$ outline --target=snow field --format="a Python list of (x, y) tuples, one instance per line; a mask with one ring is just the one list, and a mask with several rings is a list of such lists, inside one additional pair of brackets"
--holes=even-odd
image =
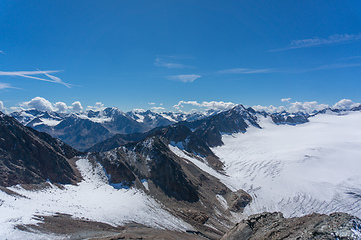
[(141, 191), (134, 189), (115, 189), (108, 184), (107, 177), (99, 164), (96, 168), (93, 168), (87, 159), (81, 159), (77, 161), (77, 166), (83, 177), (85, 179), (76, 186), (70, 185), (65, 185), (65, 189), (61, 190), (55, 186), (38, 191), (28, 191), (18, 186), (12, 187), (10, 189), (26, 197), (10, 196), (0, 190), (0, 239), (55, 239), (55, 236), (45, 235), (36, 235), (15, 229), (14, 226), (20, 224), (35, 224), (37, 221), (31, 218), (35, 215), (53, 215), (58, 212), (73, 215), (74, 217), (107, 223), (115, 226), (124, 224), (132, 221), (152, 227), (169, 229), (183, 231), (193, 228), (181, 220), (175, 217), (162, 208), (161, 205)]
[(248, 215), (265, 211), (282, 211), (286, 217), (298, 216), (314, 212), (325, 213), (340, 211), (345, 212), (361, 217), (361, 112), (351, 112), (340, 116), (336, 115), (320, 114), (309, 119), (309, 123), (293, 126), (285, 125), (277, 126), (265, 117), (261, 119), (260, 124), (263, 129), (250, 127), (245, 134), (224, 135), (223, 140), (226, 145), (212, 149), (225, 165), (226, 174), (230, 176), (228, 181), (224, 182), (234, 188), (242, 188), (252, 195), (254, 201), (245, 210), (244, 214)]

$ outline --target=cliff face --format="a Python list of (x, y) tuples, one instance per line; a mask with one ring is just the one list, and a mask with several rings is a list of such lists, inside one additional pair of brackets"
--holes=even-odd
[(18, 184), (30, 184), (43, 182), (48, 180), (52, 182), (68, 184), (73, 183), (79, 180), (77, 172), (69, 163), (69, 159), (80, 153), (69, 146), (45, 133), (40, 133), (35, 130), (25, 127), (13, 118), (0, 112), (0, 186), (10, 186)]
[(220, 240), (256, 240), (267, 239), (271, 240), (286, 239), (298, 239), (302, 240), (311, 239), (317, 240), (326, 239), (333, 240), (344, 239), (361, 239), (361, 220), (346, 213), (334, 213), (329, 215), (319, 214), (315, 213), (301, 217), (289, 218), (288, 219), (283, 217), (282, 213), (277, 212), (273, 213), (264, 213), (253, 215), (242, 221), (229, 230)]

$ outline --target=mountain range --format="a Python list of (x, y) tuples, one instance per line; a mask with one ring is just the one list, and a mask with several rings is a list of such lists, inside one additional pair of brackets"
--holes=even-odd
[(33, 109), (14, 112), (10, 114), (24, 125), (42, 132), (46, 132), (54, 137), (58, 138), (77, 149), (83, 151), (100, 142), (116, 134), (129, 134), (138, 132), (140, 133), (148, 131), (156, 127), (170, 125), (180, 121), (187, 121), (199, 119), (206, 117), (210, 114), (215, 114), (215, 111), (204, 113), (197, 112), (188, 114), (171, 112), (159, 113), (152, 111), (136, 110), (125, 113), (118, 109), (114, 108), (106, 108), (97, 111), (91, 110), (79, 113), (62, 113), (51, 111), (44, 111)]
[[(88, 150), (96, 144), (104, 141), (117, 134), (126, 135), (136, 133), (136, 134), (148, 132), (155, 128), (163, 126), (168, 126), (177, 123), (182, 123), (191, 128), (196, 128), (210, 117), (215, 116), (222, 119), (222, 111), (216, 110), (210, 110), (206, 112), (194, 112), (190, 113), (174, 112), (169, 112), (159, 113), (152, 111), (136, 110), (125, 113), (118, 109), (114, 108), (106, 108), (97, 111), (91, 110), (79, 113), (62, 113), (51, 111), (43, 111), (34, 109), (17, 111), (10, 114), (12, 116), (25, 126), (30, 127), (41, 132), (45, 132), (56, 138), (58, 138), (80, 151)], [(278, 124), (297, 124), (306, 122), (310, 115), (300, 112), (292, 114), (285, 112), (276, 113), (256, 112), (252, 109), (248, 108), (248, 112), (252, 115), (261, 114), (271, 116), (273, 121)], [(226, 122), (223, 128), (227, 126)]]
[[(239, 232), (251, 239), (252, 235), (268, 236), (273, 235), (266, 229), (274, 229), (275, 222), (283, 223), (282, 230), (291, 226), (281, 215), (263, 215), (251, 217), (240, 225), (243, 229), (230, 228), (242, 218), (243, 211), (252, 203), (256, 206), (265, 196), (258, 196), (268, 185), (259, 186), (253, 175), (256, 170), (270, 183), (269, 176), (278, 177), (282, 171), (279, 161), (270, 159), (247, 163), (254, 160), (237, 161), (234, 169), (242, 169), (235, 175), (230, 168), (234, 157), (243, 158), (236, 152), (244, 147), (236, 141), (236, 147), (226, 152), (222, 146), (230, 146), (230, 138), (238, 139), (242, 135), (247, 136), (259, 131), (267, 131), (272, 125), (285, 130), (307, 123), (324, 116), (342, 116), (361, 111), (361, 105), (349, 111), (334, 109), (327, 109), (313, 114), (280, 112), (276, 113), (258, 112), (240, 104), (230, 109), (209, 114), (157, 113), (150, 111), (136, 111), (124, 113), (115, 108), (106, 108), (102, 110), (68, 114), (35, 110), (27, 110), (11, 113), (12, 117), (1, 113), (0, 118), (0, 151), (1, 155), (0, 168), (0, 205), (5, 209), (17, 209), (29, 203), (29, 219), (34, 218), (34, 214), (45, 214), (43, 207), (47, 206), (47, 212), (69, 214), (72, 218), (64, 218), (68, 225), (75, 221), (74, 225), (95, 224), (91, 222), (80, 222), (79, 218), (115, 225), (122, 223), (120, 216), (132, 208), (135, 216), (123, 216), (127, 223), (134, 222), (148, 226), (185, 231), (201, 238), (218, 239), (231, 229), (224, 239), (238, 239), (229, 237), (233, 235), (240, 236)], [(19, 234), (18, 230), (34, 233), (41, 228), (46, 232), (54, 232), (51, 222), (57, 219), (39, 215), (36, 222), (21, 220), (15, 224), (17, 230), (12, 229), (9, 234)], [(345, 209), (358, 209), (354, 204), (359, 195), (357, 189), (346, 189), (344, 195), (349, 197), (345, 203)], [(361, 225), (352, 217), (344, 216), (342, 222), (356, 221), (352, 229), (361, 230)], [(247, 154), (251, 156), (258, 151), (267, 156), (260, 145), (258, 150), (249, 149)], [(5, 215), (0, 220), (7, 224), (14, 216)], [(323, 221), (327, 217), (321, 216), (313, 216), (314, 221)], [(41, 208), (31, 208), (36, 203), (31, 199), (38, 199)], [(318, 206), (317, 199), (309, 199), (313, 207)], [(317, 156), (305, 155), (306, 163)], [(109, 201), (107, 206), (101, 201), (96, 199), (104, 195), (103, 201)], [(241, 184), (235, 181), (246, 179), (250, 183)], [(299, 197), (290, 200), (288, 205), (292, 206), (292, 201), (299, 201)], [(295, 222), (303, 219), (292, 220), (292, 227), (296, 226)], [(40, 192), (36, 192), (37, 185), (42, 186)], [(98, 214), (92, 215), (95, 209), (100, 209)], [(334, 236), (329, 231), (324, 230), (329, 236)], [(126, 201), (127, 194), (132, 196)], [(301, 201), (308, 206), (305, 199)], [(43, 196), (39, 200), (36, 195)], [(281, 199), (280, 203), (287, 200)], [(241, 173), (245, 176), (236, 175)]]

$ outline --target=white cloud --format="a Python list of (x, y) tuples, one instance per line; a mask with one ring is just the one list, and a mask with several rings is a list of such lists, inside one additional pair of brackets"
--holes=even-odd
[(16, 87), (12, 87), (10, 84), (6, 83), (0, 83), (0, 90), (14, 88)]
[(288, 102), (292, 99), (290, 98), (284, 98), (280, 100), (283, 102)]
[(352, 100), (348, 99), (343, 99), (341, 100), (334, 105), (333, 108), (336, 109), (348, 110), (354, 107), (356, 107), (360, 105), (360, 103), (354, 103)]
[(4, 106), (3, 102), (1, 100), (0, 103), (0, 111), (5, 111), (6, 109)]
[(159, 67), (165, 67), (169, 69), (178, 68), (185, 68), (186, 66), (182, 64), (169, 62), (163, 61), (159, 58), (156, 58), (154, 64), (155, 65)]
[[(272, 105), (268, 106), (264, 106), (258, 105), (252, 107), (254, 110), (259, 111), (264, 111), (269, 113), (273, 113), (285, 111), (292, 113), (300, 112), (309, 113), (309, 114), (322, 110), (326, 108), (329, 108), (329, 105), (325, 104), (319, 104), (319, 103), (315, 101), (307, 102), (309, 101), (303, 102), (296, 102), (298, 101), (291, 103), (290, 102), (288, 106), (282, 106), (276, 107)], [(284, 102), (289, 102), (291, 98), (287, 98)]]
[(190, 74), (188, 75), (184, 75), (168, 76), (169, 81), (170, 80), (177, 81), (185, 82), (184, 83), (188, 82), (192, 82), (197, 79), (201, 77), (202, 76), (194, 74)]
[(184, 101), (182, 100), (177, 103), (179, 104), (173, 105), (175, 106), (172, 106), (178, 110), (183, 107), (185, 106), (183, 105), (193, 105), (199, 107), (202, 105), (200, 104), (196, 101)]
[(0, 51), (1, 54), (6, 54), (2, 51)]
[(196, 102), (198, 101), (185, 101), (181, 100), (183, 101), (179, 101), (177, 105), (172, 106), (178, 110), (179, 110), (185, 106), (186, 105), (190, 105), (195, 106), (201, 108), (205, 108), (206, 110), (211, 109), (220, 110), (224, 110), (229, 109), (237, 105), (231, 102), (215, 101), (206, 102), (208, 101), (204, 101), (201, 103)]
[(272, 69), (257, 69), (239, 68), (232, 68), (234, 69), (229, 69), (218, 71), (219, 74), (249, 74), (266, 73), (270, 73), (276, 71)]
[(155, 105), (155, 103), (153, 102), (148, 102), (148, 105)]
[[(0, 71), (0, 76), (18, 76), (43, 81), (61, 84), (69, 88), (70, 88), (70, 84), (64, 82), (59, 78), (49, 74), (52, 73), (61, 72), (58, 70), (52, 70), (42, 71), (38, 70), (36, 71), (11, 71), (13, 72)], [(38, 75), (42, 74), (46, 75), (46, 76), (51, 79), (47, 79), (31, 76), (34, 75)]]
[(104, 109), (105, 108), (103, 103), (99, 102), (96, 102), (95, 106), (89, 106), (88, 105), (87, 110), (100, 111)]
[(63, 102), (58, 102), (54, 104), (54, 110), (58, 112), (66, 112), (68, 108), (68, 106)]
[(283, 51), (293, 49), (304, 48), (322, 46), (337, 44), (344, 44), (352, 42), (361, 41), (361, 33), (357, 34), (336, 34), (332, 35), (327, 38), (321, 38), (317, 37), (308, 39), (295, 40), (291, 41), (290, 45), (287, 47), (279, 49), (271, 50), (269, 51), (273, 52), (278, 51)]
[(72, 110), (75, 112), (81, 112), (83, 110), (82, 103), (81, 105), (80, 101), (76, 101), (72, 103)]
[(63, 102), (57, 102), (54, 104), (42, 97), (36, 97), (31, 100), (27, 102), (19, 103), (20, 107), (10, 107), (11, 111), (19, 111), (25, 109), (32, 108), (44, 111), (45, 111), (65, 112), (70, 111), (79, 112), (83, 110), (83, 108), (80, 102), (78, 101), (72, 103), (72, 106), (67, 106), (67, 104)]
[(289, 107), (288, 111), (293, 113), (297, 112), (314, 113), (314, 112), (322, 110), (326, 108), (329, 108), (329, 105), (325, 104), (320, 104), (317, 102), (316, 101), (308, 102), (307, 101), (302, 103), (303, 102), (297, 102), (297, 101), (293, 103), (290, 103), (290, 107)]
[(268, 106), (269, 107), (265, 106), (257, 105), (256, 106), (252, 106), (252, 108), (256, 111), (271, 113), (281, 112), (285, 110), (286, 109), (282, 106), (276, 107), (272, 105)]
[(166, 56), (162, 55), (164, 56), (157, 56), (154, 62), (154, 65), (160, 67), (165, 67), (169, 69), (174, 69), (189, 68), (193, 68), (190, 66), (188, 66), (180, 63), (174, 62), (175, 60), (179, 61), (181, 59), (189, 58), (191, 57), (173, 56)]
[(33, 108), (44, 111), (53, 111), (54, 109), (52, 103), (51, 103), (47, 100), (44, 98), (40, 97), (36, 97), (31, 100), (32, 101), (26, 102), (24, 102), (19, 105), (26, 108)]
[(161, 107), (153, 107), (150, 109), (156, 112), (161, 112), (165, 110), (165, 108)]

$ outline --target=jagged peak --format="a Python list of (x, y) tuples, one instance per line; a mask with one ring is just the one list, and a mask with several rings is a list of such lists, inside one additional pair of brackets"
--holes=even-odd
[(231, 109), (239, 112), (243, 112), (248, 110), (241, 104), (238, 104)]

